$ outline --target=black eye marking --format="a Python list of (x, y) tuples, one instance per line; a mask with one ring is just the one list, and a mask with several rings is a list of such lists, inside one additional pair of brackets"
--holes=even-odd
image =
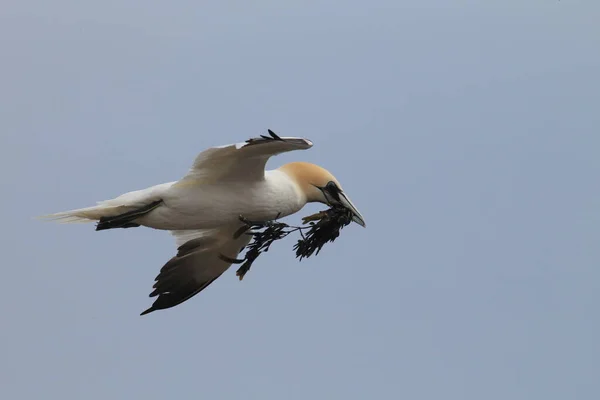
[(340, 190), (336, 184), (332, 181), (329, 181), (325, 187), (325, 189), (330, 196), (335, 200), (339, 202), (340, 201), (340, 197), (339, 196)]

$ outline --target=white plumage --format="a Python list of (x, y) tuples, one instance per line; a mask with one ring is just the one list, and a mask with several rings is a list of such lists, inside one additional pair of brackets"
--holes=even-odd
[(299, 162), (287, 164), (275, 170), (265, 171), (265, 165), (271, 156), (289, 151), (310, 149), (314, 143), (304, 138), (280, 137), (269, 130), (270, 136), (250, 139), (243, 143), (209, 148), (198, 155), (188, 173), (180, 180), (126, 193), (113, 199), (102, 201), (95, 206), (48, 215), (43, 218), (63, 222), (83, 222), (98, 221), (97, 230), (141, 226), (170, 231), (176, 239), (178, 253), (162, 268), (150, 296), (159, 296), (154, 304), (142, 314), (175, 306), (200, 292), (229, 268), (231, 262), (251, 240), (247, 234), (234, 239), (234, 233), (243, 225), (239, 219), (240, 215), (252, 221), (266, 221), (284, 217), (299, 211), (308, 201), (342, 205), (353, 211), (354, 221), (364, 226), (364, 220), (342, 189), (336, 178), (326, 170), (313, 164)]

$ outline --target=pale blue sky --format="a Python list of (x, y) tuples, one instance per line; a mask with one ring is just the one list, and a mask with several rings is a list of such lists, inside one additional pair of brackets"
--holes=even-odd
[[(0, 386), (3, 399), (142, 399), (185, 398), (214, 399), (600, 399), (600, 244), (600, 3), (596, 1), (404, 1), (288, 2), (106, 1), (89, 4), (79, 1), (12, 1), (4, 2), (0, 14), (0, 154), (3, 206)], [(291, 250), (293, 239), (277, 245), (256, 264), (241, 284), (231, 269), (199, 296), (174, 309), (138, 317), (152, 302), (147, 296), (157, 272), (176, 248), (169, 233), (142, 229), (95, 232), (93, 225), (55, 225), (32, 220), (32, 216), (85, 206), (127, 191), (181, 178), (197, 153), (207, 147), (236, 142), (265, 132), (268, 127), (285, 136), (303, 136), (315, 141), (313, 149), (271, 159), (270, 168), (295, 159), (320, 163), (336, 175), (367, 220), (367, 230), (353, 224), (318, 256), (297, 263)]]

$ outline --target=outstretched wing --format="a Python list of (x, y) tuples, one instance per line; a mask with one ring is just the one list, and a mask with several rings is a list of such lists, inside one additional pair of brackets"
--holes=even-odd
[(144, 315), (157, 310), (170, 308), (182, 303), (199, 293), (224, 273), (231, 265), (233, 260), (250, 241), (250, 235), (242, 235), (234, 239), (235, 232), (239, 226), (205, 230), (172, 231), (179, 247), (177, 254), (163, 266), (155, 279), (154, 290), (149, 297), (157, 297), (151, 307), (140, 314)]
[(192, 167), (179, 183), (209, 183), (217, 181), (246, 181), (263, 179), (265, 166), (270, 157), (284, 152), (309, 149), (314, 145), (309, 139), (290, 137), (280, 137), (272, 131), (268, 130), (269, 136), (263, 136), (249, 139), (242, 143), (228, 145), (210, 148), (204, 151), (197, 156)]

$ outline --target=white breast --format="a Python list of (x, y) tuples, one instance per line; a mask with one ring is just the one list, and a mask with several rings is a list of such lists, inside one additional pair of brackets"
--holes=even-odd
[(159, 207), (148, 216), (153, 221), (146, 221), (158, 229), (203, 229), (219, 227), (225, 224), (236, 223), (241, 215), (250, 220), (257, 221), (266, 221), (284, 217), (300, 210), (306, 203), (306, 197), (296, 184), (283, 172), (276, 170), (266, 171), (264, 180), (249, 183), (241, 182), (226, 182), (222, 184), (202, 184), (194, 186), (187, 185), (179, 187), (175, 185), (164, 196), (164, 206)]

